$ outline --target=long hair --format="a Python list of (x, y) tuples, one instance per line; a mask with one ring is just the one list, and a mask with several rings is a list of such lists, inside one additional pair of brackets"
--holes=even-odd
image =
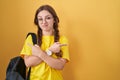
[[(51, 12), (52, 17), (53, 15), (54, 21), (55, 21), (53, 25), (54, 33), (54, 42), (58, 42), (60, 37), (59, 32), (58, 26), (59, 20), (59, 19), (55, 11), (51, 6), (47, 5), (42, 5), (44, 6), (39, 7), (36, 12), (34, 20), (34, 24), (36, 25), (38, 29), (37, 33), (38, 39), (38, 45), (41, 46), (42, 42), (42, 37), (43, 33), (42, 35), (42, 30), (39, 25), (38, 22), (38, 18), (37, 17), (39, 12), (43, 11), (41, 10), (47, 10), (50, 14)], [(57, 57), (62, 57), (62, 54), (61, 49), (59, 53), (55, 53)]]

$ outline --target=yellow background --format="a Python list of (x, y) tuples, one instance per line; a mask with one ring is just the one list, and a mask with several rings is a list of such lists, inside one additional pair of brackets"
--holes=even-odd
[(65, 80), (120, 80), (120, 0), (0, 0), (0, 80), (4, 80), (5, 78), (5, 71), (9, 61), (9, 59), (19, 54), (21, 50), (27, 33), (30, 32), (36, 32), (36, 27), (33, 23), (33, 22), (35, 11), (40, 5), (45, 4), (49, 4), (54, 7), (60, 19), (60, 26), (61, 34), (63, 34), (67, 36), (69, 40), (69, 44), (71, 61), (65, 67), (63, 72)]

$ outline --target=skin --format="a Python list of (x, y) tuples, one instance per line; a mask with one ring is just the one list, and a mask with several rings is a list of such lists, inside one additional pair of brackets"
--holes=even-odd
[[(67, 61), (66, 59), (60, 58), (54, 58), (50, 56), (47, 55), (46, 52), (41, 49), (38, 45), (34, 45), (34, 46), (30, 44), (28, 44), (30, 48), (31, 46), (32, 50), (32, 55), (30, 56), (25, 55), (24, 60), (25, 58), (25, 63), (27, 67), (36, 66), (42, 62), (44, 61), (46, 63), (51, 67), (56, 69), (61, 70), (63, 69), (65, 64)], [(41, 10), (43, 11), (39, 12), (37, 18), (38, 16), (38, 25), (39, 23), (41, 30), (42, 28), (43, 35), (53, 35), (54, 29), (53, 30), (54, 19), (52, 15), (47, 11), (45, 10)], [(59, 52), (61, 47), (64, 46), (68, 46), (65, 44), (60, 44), (59, 42), (55, 42), (54, 44), (49, 47), (49, 50), (53, 52), (54, 53)]]

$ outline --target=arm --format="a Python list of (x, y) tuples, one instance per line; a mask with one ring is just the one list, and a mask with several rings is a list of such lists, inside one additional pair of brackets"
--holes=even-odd
[[(33, 55), (32, 56), (31, 51), (33, 47), (34, 48), (33, 46), (32, 48), (30, 47), (33, 45), (32, 36), (30, 34), (25, 41), (23, 48), (21, 52), (21, 55), (23, 55), (26, 67), (27, 66), (28, 67), (35, 66), (41, 63), (43, 61), (38, 57)], [(33, 51), (32, 52), (33, 54)]]
[[(43, 60), (38, 57), (33, 55), (25, 55), (24, 57), (25, 63), (27, 67), (36, 66), (42, 62), (42, 61)], [(36, 49), (37, 46), (33, 46), (33, 45), (28, 43), (27, 45), (31, 48), (32, 48), (32, 54), (34, 53), (38, 53), (38, 51)]]
[(25, 64), (27, 67), (35, 66), (41, 63), (42, 61), (39, 57), (35, 56), (31, 55), (33, 56), (24, 55), (26, 56), (24, 56)]
[(57, 59), (47, 55), (44, 51), (43, 53), (39, 54), (38, 56), (45, 62), (50, 66), (53, 68), (60, 70), (62, 70), (63, 69), (65, 64), (67, 61), (66, 59), (61, 58), (57, 58)]
[[(47, 55), (46, 52), (42, 51), (39, 46), (35, 45), (36, 46), (30, 46), (32, 47), (33, 55), (38, 57), (44, 61), (46, 63), (53, 68), (58, 69), (60, 70), (64, 68), (64, 66), (67, 61), (66, 59), (60, 58), (54, 58), (50, 56)], [(67, 46), (65, 44), (61, 44), (57, 42), (58, 43), (54, 43), (49, 49), (53, 52), (59, 52), (61, 46)]]

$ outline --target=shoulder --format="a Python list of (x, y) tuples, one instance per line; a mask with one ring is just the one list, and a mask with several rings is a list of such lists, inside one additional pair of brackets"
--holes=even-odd
[(37, 37), (37, 34), (32, 32), (29, 32), (26, 37), (26, 39), (31, 39), (33, 37)]
[(62, 35), (60, 37), (60, 42), (68, 42), (68, 38), (66, 36)]
[(64, 35), (60, 35), (60, 39), (66, 39), (68, 38)]
[(27, 42), (32, 43), (32, 35), (31, 34), (27, 34), (25, 42), (27, 43), (29, 43)]
[(27, 35), (26, 40), (28, 40), (32, 39), (32, 36), (31, 35)]

